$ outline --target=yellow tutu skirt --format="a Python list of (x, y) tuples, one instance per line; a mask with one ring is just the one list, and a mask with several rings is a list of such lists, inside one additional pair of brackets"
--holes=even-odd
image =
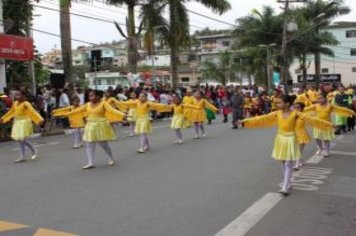
[(87, 142), (111, 141), (116, 139), (116, 135), (112, 127), (106, 118), (88, 118), (87, 123), (84, 129), (83, 140)]
[(184, 111), (185, 123), (185, 127), (187, 128), (192, 127), (193, 124), (192, 123), (190, 120), (188, 120), (191, 114), (192, 110), (187, 109), (187, 110)]
[(190, 114), (189, 114), (187, 118), (188, 118), (189, 121), (196, 123), (202, 123), (206, 121), (206, 114), (204, 110), (192, 110)]
[(272, 156), (275, 160), (282, 161), (293, 161), (300, 160), (301, 156), (299, 147), (294, 133), (289, 133), (291, 134), (277, 134), (276, 139), (275, 137), (274, 147), (273, 151)]
[(313, 134), (314, 139), (316, 139), (324, 141), (330, 141), (334, 139), (335, 137), (334, 133), (334, 129), (324, 130), (319, 129), (315, 128), (314, 127)]
[(310, 137), (307, 131), (305, 130), (301, 131), (296, 131), (296, 136), (298, 144), (306, 144), (310, 143)]
[(135, 129), (135, 133), (137, 134), (150, 133), (152, 132), (152, 127), (151, 122), (148, 115), (143, 117), (138, 117), (136, 121)]
[(172, 129), (182, 129), (187, 127), (187, 125), (184, 115), (180, 114), (181, 115), (174, 115), (172, 119), (171, 126)]
[(137, 114), (136, 109), (129, 109), (127, 116), (127, 121), (131, 122), (135, 122), (137, 119)]
[(28, 137), (32, 135), (33, 135), (33, 126), (32, 122), (29, 118), (25, 117), (15, 117), (14, 120), (12, 128), (11, 135), (12, 139), (17, 140), (23, 140)]

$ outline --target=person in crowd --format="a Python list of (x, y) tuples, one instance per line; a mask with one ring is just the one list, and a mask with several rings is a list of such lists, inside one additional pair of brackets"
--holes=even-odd
[(41, 125), (44, 121), (40, 114), (39, 114), (27, 100), (25, 92), (21, 91), (16, 91), (15, 98), (16, 102), (14, 102), (10, 110), (6, 113), (0, 118), (0, 124), (8, 122), (13, 119), (13, 123), (11, 133), (11, 138), (19, 143), (19, 158), (14, 161), (14, 163), (20, 163), (26, 161), (25, 156), (25, 151), (26, 147), (29, 148), (32, 153), (31, 159), (34, 160), (38, 157), (38, 152), (34, 147), (28, 140), (29, 137), (33, 135), (33, 127), (32, 122), (36, 123), (37, 125)]
[[(62, 88), (60, 89), (59, 90), (59, 96), (58, 107), (61, 108), (65, 108), (70, 106), (70, 102), (69, 98), (67, 94), (67, 90)], [(69, 122), (67, 118), (63, 118), (60, 120), (63, 128), (68, 128), (69, 126)]]
[(237, 121), (243, 119), (243, 111), (244, 99), (242, 94), (239, 88), (235, 88), (235, 90), (231, 98), (231, 102), (230, 102), (232, 110), (233, 118), (232, 120), (233, 124), (233, 129), (238, 129), (238, 125)]
[(294, 162), (300, 160), (301, 156), (296, 137), (296, 123), (298, 119), (303, 119), (306, 123), (321, 129), (329, 129), (333, 126), (330, 122), (309, 116), (292, 109), (296, 96), (284, 95), (276, 100), (277, 111), (272, 112), (266, 115), (259, 116), (243, 120), (244, 126), (246, 128), (258, 128), (278, 125), (278, 132), (275, 138), (272, 156), (274, 159), (281, 162), (282, 166), (283, 181), (280, 185), (281, 189), (277, 192), (285, 196), (289, 195), (291, 187), (291, 179), (293, 172)]
[(109, 141), (116, 140), (116, 135), (109, 121), (113, 121), (118, 122), (122, 121), (125, 116), (125, 114), (120, 111), (113, 108), (110, 104), (103, 100), (103, 93), (97, 90), (93, 90), (89, 92), (89, 102), (78, 108), (65, 114), (65, 115), (74, 120), (78, 117), (86, 117), (87, 121), (84, 130), (83, 139), (86, 143), (86, 151), (88, 162), (85, 166), (81, 167), (84, 169), (90, 169), (95, 168), (95, 151), (97, 143), (104, 150), (107, 155), (109, 159), (107, 164), (110, 166), (115, 165), (114, 155), (113, 155), (111, 147), (109, 145)]
[[(74, 135), (73, 141), (74, 139), (73, 149), (78, 149), (82, 147), (82, 134), (81, 129), (85, 126), (85, 122), (84, 117), (85, 119), (85, 114), (83, 113), (78, 113), (74, 115), (71, 115), (69, 118), (70, 127), (73, 129), (73, 137)], [(72, 106), (71, 106), (64, 108), (57, 109), (52, 112), (52, 115), (57, 117), (60, 116), (67, 116), (68, 113), (80, 107), (80, 98), (76, 97), (75, 96), (72, 100)]]
[[(343, 86), (339, 86), (338, 91), (334, 98), (333, 103), (334, 104), (340, 107), (348, 108), (350, 107), (352, 103), (352, 99), (351, 96), (345, 93), (345, 87)], [(347, 119), (349, 118), (341, 115), (337, 115), (335, 116), (335, 120), (336, 128), (335, 135), (340, 135), (342, 131), (343, 132), (346, 133), (347, 131)]]

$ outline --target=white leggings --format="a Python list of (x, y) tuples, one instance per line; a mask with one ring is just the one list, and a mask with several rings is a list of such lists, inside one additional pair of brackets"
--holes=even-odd
[(88, 164), (90, 165), (94, 165), (95, 163), (95, 154), (96, 144), (98, 143), (99, 145), (105, 152), (108, 155), (109, 159), (109, 160), (113, 161), (113, 156), (112, 151), (107, 141), (103, 141), (101, 142), (87, 142), (86, 145), (86, 151), (88, 160)]
[(31, 150), (32, 154), (33, 155), (34, 155), (36, 151), (35, 150), (35, 149), (32, 144), (28, 141), (26, 140), (28, 139), (23, 139), (25, 140), (18, 141), (19, 145), (20, 157), (20, 159), (25, 159), (25, 148), (27, 147)]

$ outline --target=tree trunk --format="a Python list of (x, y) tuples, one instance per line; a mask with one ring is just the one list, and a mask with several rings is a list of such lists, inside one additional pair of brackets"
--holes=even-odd
[(307, 54), (303, 53), (302, 58), (302, 68), (303, 82), (303, 86), (305, 90), (307, 86), (307, 72), (306, 59), (306, 55)]
[(128, 61), (129, 71), (134, 74), (137, 73), (137, 59), (138, 61), (137, 54), (137, 39), (135, 29), (135, 19), (134, 4), (129, 4), (128, 7), (128, 56)]
[(315, 71), (315, 76), (317, 89), (318, 89), (320, 81), (321, 67), (321, 62), (320, 53), (315, 53), (314, 55)]
[(72, 54), (71, 35), (71, 31), (70, 10), (70, 4), (68, 3), (61, 3), (60, 1), (60, 23), (61, 43), (62, 59), (63, 63), (63, 67), (65, 79), (66, 81), (70, 81), (72, 78)]
[(171, 41), (170, 45), (171, 51), (171, 75), (172, 83), (173, 87), (178, 87), (179, 83), (178, 78), (178, 68), (177, 70), (178, 64), (177, 55), (178, 47), (175, 35), (176, 31), (177, 33), (176, 28), (175, 19), (177, 19), (176, 15), (175, 17), (176, 12), (174, 8), (174, 4), (172, 2), (170, 5), (170, 27)]

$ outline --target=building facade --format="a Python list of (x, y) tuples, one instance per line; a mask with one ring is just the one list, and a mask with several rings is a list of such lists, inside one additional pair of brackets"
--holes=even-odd
[[(356, 84), (356, 22), (335, 22), (334, 24), (325, 29), (325, 31), (332, 33), (339, 42), (339, 44), (335, 46), (330, 46), (334, 53), (334, 57), (332, 57), (321, 55), (321, 72), (322, 78), (331, 78), (332, 79), (325, 82), (331, 82), (333, 78), (337, 79), (340, 75), (341, 79), (341, 83), (345, 85)], [(298, 82), (298, 76), (299, 78), (299, 83), (302, 76), (302, 71), (298, 62), (297, 61), (291, 66), (290, 71), (294, 82)], [(311, 79), (314, 74), (315, 76), (314, 56), (309, 54), (308, 59), (308, 68), (307, 73)]]

